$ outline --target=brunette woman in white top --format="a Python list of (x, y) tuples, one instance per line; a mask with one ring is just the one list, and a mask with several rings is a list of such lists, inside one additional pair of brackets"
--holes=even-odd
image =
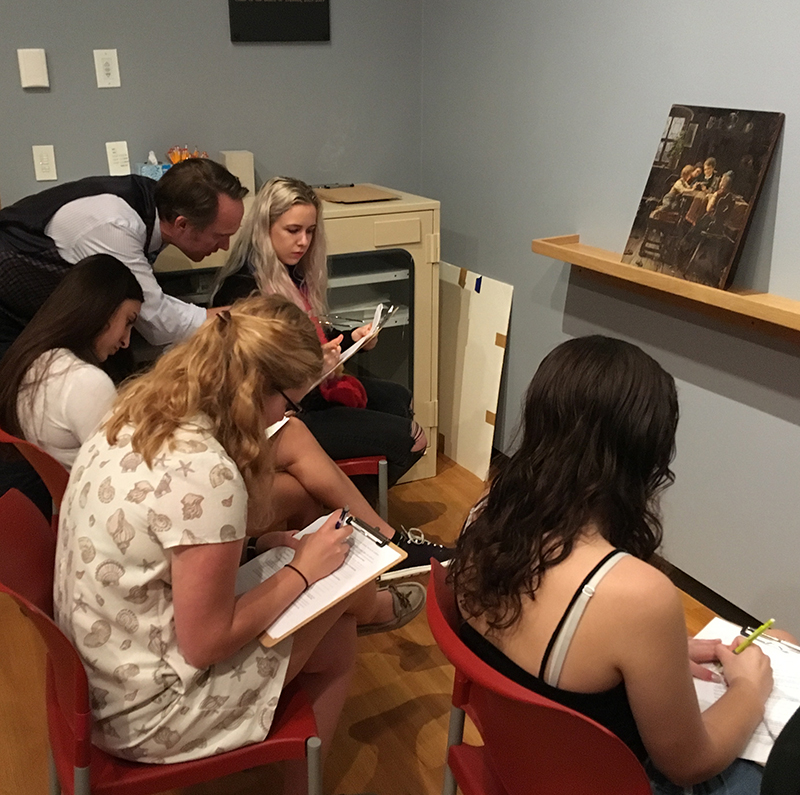
[(129, 344), (131, 329), (138, 316), (143, 300), (142, 289), (131, 271), (112, 255), (98, 254), (86, 258), (69, 271), (5, 355), (0, 364), (0, 428), (40, 446), (69, 469), (83, 441), (94, 432), (117, 395), (112, 379), (99, 367), (109, 357)]

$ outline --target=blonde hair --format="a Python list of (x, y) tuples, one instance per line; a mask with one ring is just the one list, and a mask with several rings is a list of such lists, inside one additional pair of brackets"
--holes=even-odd
[(163, 355), (149, 372), (128, 382), (119, 394), (106, 428), (108, 443), (115, 444), (124, 426), (133, 425), (132, 446), (151, 468), (155, 457), (165, 443), (172, 449), (174, 431), (200, 415), (205, 414), (211, 421), (211, 432), (235, 463), (247, 482), (270, 469), (269, 447), (265, 432), (268, 424), (263, 408), (263, 398), (270, 393), (305, 386), (320, 373), (322, 362), (321, 348), (313, 324), (299, 308), (281, 296), (253, 296), (234, 303), (232, 307), (209, 320), (189, 338)]
[(285, 266), (277, 257), (270, 238), (271, 227), (287, 210), (296, 205), (312, 205), (317, 212), (316, 227), (309, 248), (296, 266), (303, 276), (305, 297), (317, 317), (327, 314), (327, 268), (326, 245), (320, 200), (312, 188), (296, 178), (275, 177), (267, 182), (258, 193), (225, 264), (216, 277), (212, 298), (227, 276), (239, 271), (246, 262), (252, 267), (260, 291), (266, 295), (281, 294), (305, 310), (306, 306), (302, 295), (288, 274)]

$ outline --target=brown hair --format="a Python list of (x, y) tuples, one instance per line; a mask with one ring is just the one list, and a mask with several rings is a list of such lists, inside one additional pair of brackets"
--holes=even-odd
[(618, 339), (594, 336), (570, 340), (558, 346), (542, 361), (529, 386), (523, 411), (522, 437), (518, 450), (497, 470), (488, 493), (478, 507), (477, 516), (462, 532), (450, 570), (461, 605), (467, 616), (484, 615), (491, 629), (508, 629), (521, 617), (523, 595), (533, 599), (546, 571), (569, 557), (576, 541), (592, 524), (610, 544), (647, 560), (660, 544), (662, 535), (657, 496), (674, 478), (670, 468), (678, 419), (677, 395), (673, 378), (640, 348)]
[(107, 440), (113, 445), (125, 426), (133, 426), (132, 445), (150, 467), (163, 444), (171, 445), (172, 436), (179, 427), (199, 415), (206, 415), (211, 421), (212, 433), (234, 461), (247, 482), (269, 470), (269, 446), (265, 433), (267, 425), (263, 408), (263, 397), (270, 393), (305, 386), (320, 374), (322, 363), (321, 347), (312, 322), (298, 307), (280, 296), (252, 296), (238, 302), (205, 323), (192, 336), (163, 355), (149, 372), (127, 383), (122, 389), (106, 427)]
[(155, 201), (159, 218), (168, 222), (174, 222), (179, 215), (185, 217), (191, 225), (200, 230), (207, 228), (217, 217), (219, 195), (223, 194), (234, 200), (242, 200), (248, 191), (233, 174), (215, 161), (204, 158), (190, 158), (172, 166), (159, 180), (155, 189)]

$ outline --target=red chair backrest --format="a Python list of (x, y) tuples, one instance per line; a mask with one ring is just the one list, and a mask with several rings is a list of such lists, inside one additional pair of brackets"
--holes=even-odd
[(47, 520), (33, 503), (17, 489), (11, 489), (0, 497), (0, 543), (2, 550), (0, 557), (0, 582), (23, 597), (48, 616), (52, 615), (54, 562), (56, 539)]
[(437, 561), (433, 561), (428, 590), (427, 613), (430, 626), (437, 643), (456, 670), (453, 700), (455, 706), (466, 710), (480, 730), (493, 775), (510, 795), (522, 795), (534, 791), (543, 793), (560, 792), (579, 795), (650, 795), (651, 790), (646, 773), (630, 749), (609, 730), (585, 716), (535, 693), (503, 676), (471, 652), (459, 638), (458, 629), (461, 622), (453, 593), (446, 581), (446, 571)]
[(0, 443), (6, 443), (14, 445), (17, 449), (29, 462), (41, 478), (50, 493), (57, 513), (64, 495), (69, 477), (69, 473), (65, 467), (48, 453), (32, 443), (14, 436), (0, 429)]
[[(89, 765), (91, 742), (91, 715), (85, 669), (71, 642), (52, 620), (54, 563), (56, 538), (45, 518), (28, 498), (14, 488), (0, 496), (0, 545), (3, 551), (0, 555), (0, 591), (11, 597), (34, 625), (45, 643), (48, 654), (48, 711), (50, 718), (51, 744), (58, 755), (68, 745), (68, 752), (79, 768)], [(53, 736), (54, 717), (61, 728), (60, 737)]]

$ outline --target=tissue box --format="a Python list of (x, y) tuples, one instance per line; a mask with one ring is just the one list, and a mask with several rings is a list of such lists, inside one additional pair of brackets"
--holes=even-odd
[(163, 163), (164, 164), (138, 163), (134, 166), (138, 175), (148, 177), (157, 181), (171, 166), (171, 164)]

